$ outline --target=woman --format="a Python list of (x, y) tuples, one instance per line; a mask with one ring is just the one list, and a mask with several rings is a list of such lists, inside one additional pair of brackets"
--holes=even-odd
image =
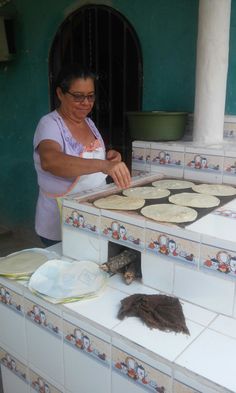
[(78, 66), (74, 65), (65, 68), (60, 72), (56, 84), (56, 93), (60, 103), (57, 109), (41, 118), (35, 132), (34, 139), (34, 161), (38, 179), (39, 193), (36, 210), (36, 221), (35, 228), (43, 243), (47, 246), (54, 244), (61, 240), (60, 215), (56, 200), (57, 196), (63, 195), (76, 185), (76, 192), (83, 191), (104, 185), (107, 175), (111, 176), (118, 188), (126, 188), (130, 186), (130, 173), (125, 163), (121, 161), (121, 154), (114, 150), (110, 150), (106, 153), (102, 138), (94, 123), (88, 116), (94, 106), (95, 96), (95, 75), (88, 70), (84, 70)]

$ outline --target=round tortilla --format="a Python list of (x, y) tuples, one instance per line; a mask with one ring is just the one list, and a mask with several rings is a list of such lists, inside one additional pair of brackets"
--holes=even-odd
[(194, 185), (195, 184), (189, 181), (174, 179), (162, 179), (164, 180), (159, 180), (152, 183), (153, 186), (158, 188), (161, 189), (176, 189), (174, 190), (181, 189), (192, 188)]
[(48, 257), (42, 253), (39, 253), (27, 251), (23, 251), (3, 258), (0, 261), (0, 275), (13, 276), (29, 275), (33, 273), (36, 269), (47, 261), (48, 261)]
[(228, 185), (218, 184), (201, 184), (197, 185), (194, 185), (192, 188), (194, 191), (199, 193), (207, 195), (224, 196), (232, 196), (236, 194), (236, 188)]
[(147, 187), (138, 187), (126, 189), (123, 191), (123, 195), (134, 198), (153, 199), (158, 199), (166, 197), (170, 195), (170, 191), (169, 191), (166, 189), (159, 189), (155, 187), (151, 187), (145, 186)]
[(150, 205), (143, 208), (142, 208), (141, 212), (145, 217), (150, 218), (154, 220), (163, 222), (180, 223), (194, 221), (197, 217), (198, 212), (193, 209), (192, 208), (169, 204), (158, 204), (154, 205)]
[(134, 198), (123, 196), (117, 195), (114, 195), (103, 198), (101, 198), (93, 202), (95, 206), (102, 209), (121, 210), (136, 210), (140, 208), (145, 204), (145, 200), (144, 199)]
[(169, 197), (169, 202), (170, 202), (177, 205), (184, 206), (199, 208), (211, 208), (219, 205), (220, 204), (220, 200), (216, 197), (211, 195), (207, 195), (195, 193), (189, 193), (185, 192), (187, 193), (181, 193), (173, 195)]

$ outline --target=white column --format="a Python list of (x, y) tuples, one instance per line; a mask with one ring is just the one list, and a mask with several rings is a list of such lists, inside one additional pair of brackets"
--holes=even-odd
[(230, 22), (231, 0), (200, 0), (199, 5), (199, 13), (197, 51), (196, 80), (193, 139), (196, 142), (212, 144), (222, 142), (223, 138), (223, 131), (225, 107), (226, 88), (228, 67), (229, 36)]

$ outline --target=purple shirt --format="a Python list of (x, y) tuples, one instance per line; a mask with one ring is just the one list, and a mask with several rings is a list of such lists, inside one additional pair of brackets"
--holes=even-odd
[[(55, 110), (41, 118), (36, 129), (33, 142), (34, 148), (34, 163), (37, 174), (39, 189), (39, 195), (37, 203), (36, 211), (35, 228), (38, 235), (53, 240), (61, 240), (61, 227), (59, 210), (58, 208), (56, 199), (47, 195), (48, 194), (64, 194), (72, 184), (75, 179), (69, 179), (55, 176), (49, 172), (43, 170), (41, 166), (40, 159), (37, 149), (40, 142), (47, 139), (55, 141), (61, 146), (62, 152), (74, 156), (82, 156), (85, 147), (74, 139), (68, 128), (59, 113)], [(101, 136), (94, 123), (89, 117), (85, 119), (95, 137), (95, 138), (99, 140), (103, 148), (105, 156), (105, 147)]]

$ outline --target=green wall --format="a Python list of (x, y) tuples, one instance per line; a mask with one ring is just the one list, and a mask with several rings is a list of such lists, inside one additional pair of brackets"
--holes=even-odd
[[(3, 7), (0, 11), (16, 11), (16, 37), (17, 55), (14, 61), (0, 65), (0, 224), (22, 224), (34, 221), (34, 212), (37, 194), (37, 187), (32, 158), (32, 140), (36, 124), (41, 116), (49, 111), (48, 76), (48, 55), (53, 38), (58, 28), (67, 15), (81, 5), (85, 5), (87, 1), (56, 0), (42, 0), (38, 2), (30, 0), (12, 0), (11, 4)], [(195, 66), (198, 8), (198, 0), (131, 0), (105, 0), (99, 4), (111, 5), (128, 19), (135, 29), (140, 40), (143, 54), (144, 74), (143, 109), (148, 110), (162, 109), (167, 110), (186, 110), (192, 112), (194, 104)], [(227, 100), (227, 108), (230, 113), (236, 113), (236, 94), (231, 86), (235, 77), (232, 71), (236, 60), (236, 48), (232, 36), (231, 49), (231, 55), (233, 59), (230, 64), (230, 75)], [(233, 0), (233, 15), (236, 22), (235, 0)]]

